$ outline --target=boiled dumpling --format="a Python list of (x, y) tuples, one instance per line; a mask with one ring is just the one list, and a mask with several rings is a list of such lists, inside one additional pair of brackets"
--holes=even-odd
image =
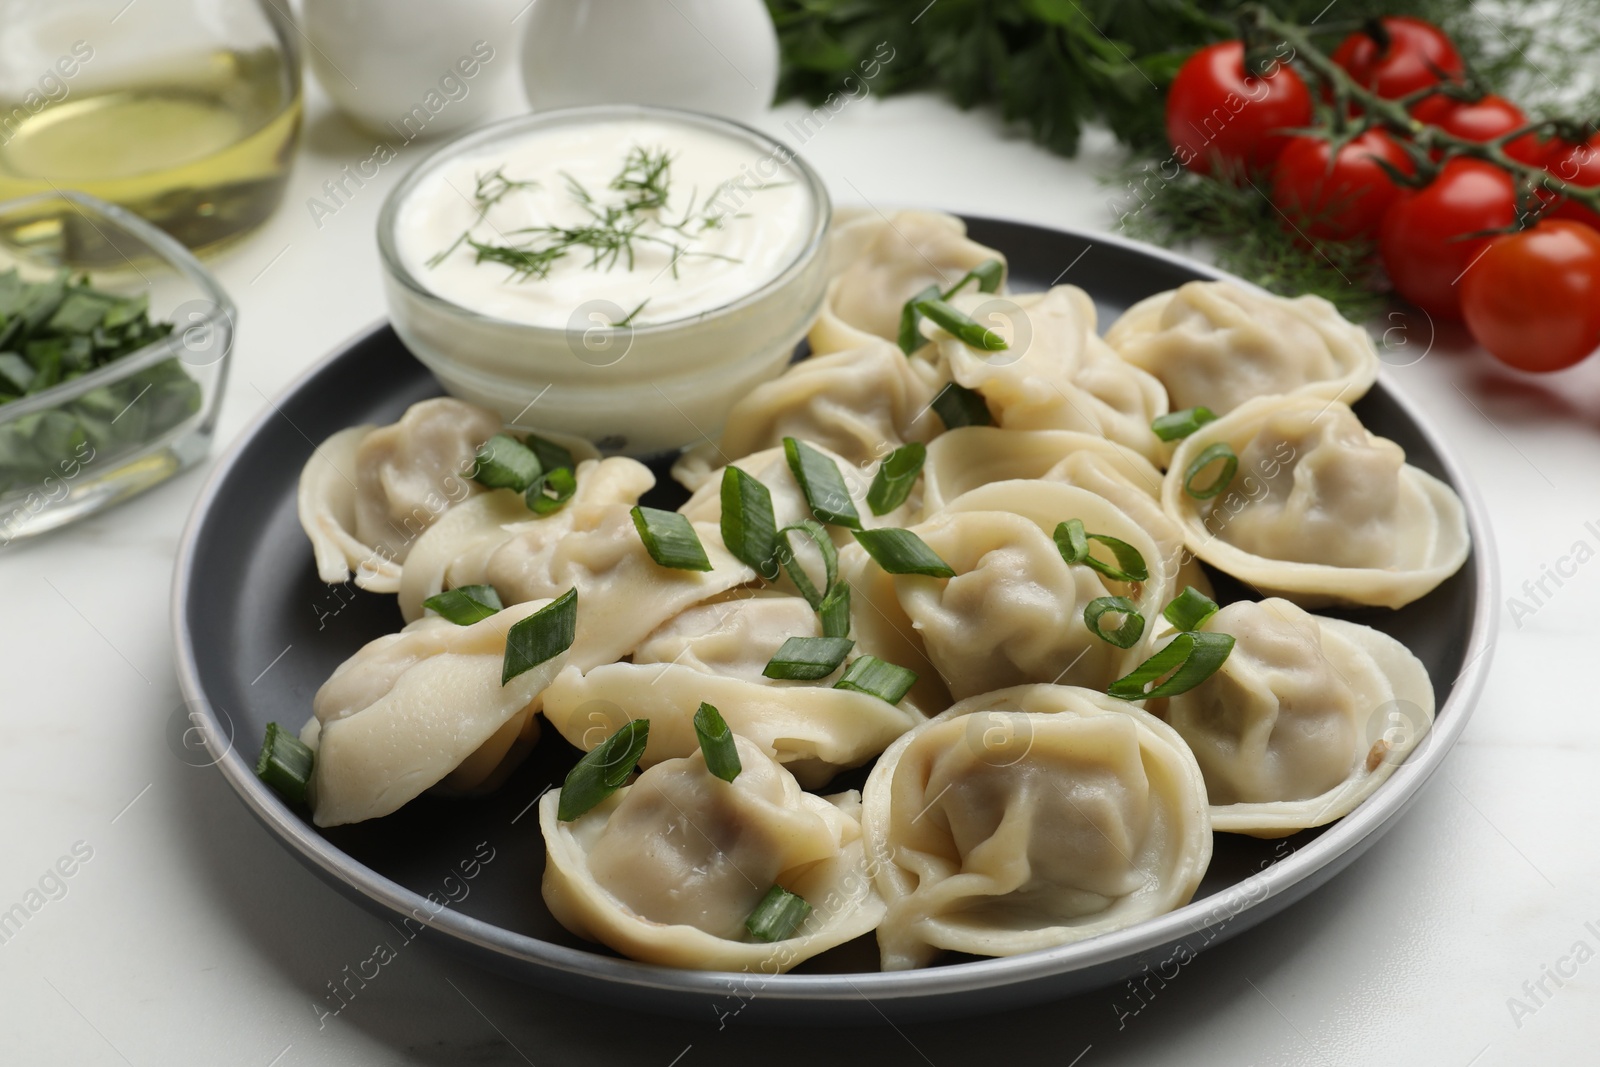
[(977, 321), (1006, 340), (1007, 348), (988, 352), (969, 346), (926, 319), (921, 329), (936, 345), (934, 357), (946, 376), (982, 395), (997, 425), (1008, 430), (1072, 430), (1103, 436), (1156, 461), (1165, 451), (1150, 426), (1152, 420), (1168, 411), (1167, 396), (1159, 381), (1118, 357), (1095, 333), (1095, 307), (1084, 290), (1065, 284), (1044, 293), (1021, 295), (1000, 301), (986, 294), (963, 292), (950, 300), (957, 309), (969, 315), (988, 305)]
[(631, 658), (634, 664), (678, 664), (706, 674), (715, 674), (767, 685), (815, 684), (767, 678), (762, 671), (788, 637), (820, 637), (820, 623), (809, 603), (800, 597), (773, 592), (739, 588), (708, 602), (691, 607), (664, 623), (636, 648)]
[(1274, 837), (1333, 821), (1348, 813), (1390, 775), (1432, 725), (1435, 698), (1426, 669), (1403, 645), (1379, 631), (1350, 622), (1314, 616), (1282, 599), (1228, 604), (1203, 624), (1203, 630), (1234, 635), (1236, 644), (1220, 668), (1197, 687), (1166, 700), (1156, 712), (1180, 734), (1194, 754), (1206, 779), (1214, 829)]
[(1225, 281), (1192, 282), (1141, 301), (1122, 315), (1108, 330), (1105, 341), (1128, 362), (1154, 375), (1165, 386), (1174, 410), (1205, 406), (1220, 416), (1254, 397), (1281, 394), (1302, 394), (1354, 404), (1375, 382), (1379, 356), (1365, 329), (1344, 319), (1331, 303), (1315, 295), (1285, 298)]
[(885, 971), (926, 966), (943, 950), (990, 956), (1010, 956), (1094, 937), (1170, 911), (1190, 901), (1211, 859), (1212, 839), (1204, 784), (1194, 757), (1172, 729), (1146, 712), (1097, 692), (1057, 685), (1027, 685), (965, 700), (901, 738), (879, 760), (864, 789), (863, 825), (878, 888), (889, 907), (877, 933)]
[(674, 467), (674, 478), (690, 489), (699, 489), (716, 469), (750, 454), (780, 446), (784, 437), (799, 438), (840, 456), (846, 464), (864, 469), (907, 441), (928, 441), (945, 428), (930, 406), (942, 383), (936, 370), (926, 362), (910, 360), (894, 345), (874, 340), (859, 348), (802, 360), (777, 378), (759, 385), (732, 405), (719, 444), (704, 444), (688, 452)]
[(875, 340), (896, 341), (904, 304), (932, 284), (945, 291), (958, 283), (968, 271), (991, 259), (1006, 262), (1002, 254), (967, 238), (965, 222), (951, 215), (909, 209), (890, 215), (859, 216), (839, 228), (831, 241), (840, 255), (830, 254), (830, 267), (841, 267), (827, 287), (820, 312), (808, 335), (813, 352), (820, 355), (858, 348)]
[(442, 784), (451, 791), (476, 791), (504, 777), (537, 738), (537, 725), (531, 721), (541, 692), (566, 662), (565, 652), (501, 684), (506, 640), (510, 627), (550, 603), (542, 600), (513, 606), (471, 625), (460, 626), (433, 615), (369, 643), (338, 668), (316, 693), (305, 739), (317, 751), (309, 790), (314, 823), (325, 828), (388, 815), (429, 788)]
[[(866, 869), (856, 793), (824, 798), (804, 792), (791, 774), (748, 739), (734, 735), (742, 768), (731, 783), (711, 774), (700, 751), (658, 764), (571, 823), (558, 820), (561, 790), (552, 790), (540, 801), (540, 823), (548, 852), (542, 894), (553, 916), (570, 931), (638, 960), (687, 969), (780, 973), (821, 952), (872, 931), (884, 912)], [(814, 909), (790, 938), (768, 943), (749, 938), (744, 923), (774, 884), (802, 897)]]
[[(1163, 488), (1163, 507), (1182, 525), (1189, 548), (1202, 559), (1268, 595), (1281, 596), (1307, 608), (1332, 602), (1399, 608), (1428, 593), (1462, 566), (1471, 545), (1461, 501), (1449, 486), (1406, 462), (1401, 447), (1366, 430), (1348, 406), (1310, 396), (1258, 398), (1192, 433), (1176, 451)], [(1218, 442), (1230, 447), (1239, 467), (1224, 492), (1199, 500), (1186, 487), (1188, 471), (1203, 451)], [(1193, 476), (1194, 488), (1209, 489), (1224, 461), (1216, 460)]]

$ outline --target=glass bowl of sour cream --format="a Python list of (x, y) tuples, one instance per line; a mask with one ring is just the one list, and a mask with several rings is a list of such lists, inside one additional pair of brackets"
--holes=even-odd
[(377, 227), (388, 303), (398, 336), (453, 395), (502, 413), (507, 421), (585, 436), (605, 450), (643, 456), (715, 438), (733, 401), (782, 371), (818, 310), (825, 282), (824, 238), (832, 212), (827, 192), (817, 174), (787, 146), (735, 122), (691, 112), (637, 105), (607, 105), (543, 112), (486, 127), (440, 147), (416, 166), (387, 197)]

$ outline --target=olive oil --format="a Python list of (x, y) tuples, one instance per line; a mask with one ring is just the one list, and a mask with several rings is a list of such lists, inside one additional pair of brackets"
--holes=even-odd
[(278, 50), (213, 52), (183, 64), (164, 64), (160, 79), (95, 93), (73, 94), (35, 113), (15, 102), (0, 101), (0, 199), (58, 190), (79, 190), (125, 207), (155, 223), (191, 248), (208, 249), (250, 230), (267, 218), (282, 198), (303, 115), (300, 85)]

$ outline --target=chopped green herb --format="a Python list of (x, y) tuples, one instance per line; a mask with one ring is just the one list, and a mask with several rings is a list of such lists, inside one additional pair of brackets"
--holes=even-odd
[(713, 569), (702, 544), (690, 521), (680, 513), (635, 505), (631, 512), (634, 524), (649, 555), (660, 566), (682, 570), (709, 571)]
[(1001, 335), (985, 327), (942, 299), (928, 299), (915, 302), (916, 310), (961, 341), (970, 347), (990, 352), (1006, 350), (1008, 345)]
[(725, 545), (735, 557), (763, 574), (768, 572), (770, 563), (778, 549), (778, 538), (770, 491), (762, 482), (731, 464), (724, 471), (720, 489), (721, 517), (721, 533)]
[(574, 642), (578, 604), (577, 589), (573, 588), (525, 618), (512, 625), (508, 631), (503, 660), (502, 687), (518, 676), (566, 651)]
[(314, 764), (314, 752), (294, 734), (274, 721), (267, 726), (263, 743), (255, 768), (256, 775), (290, 804), (304, 806), (307, 802), (307, 791)]
[(532, 450), (508, 434), (500, 433), (491, 437), (478, 449), (471, 477), (486, 488), (506, 488), (524, 493), (542, 473), (540, 462)]
[(930, 285), (903, 304), (898, 332), (898, 344), (902, 351), (908, 356), (927, 343), (920, 331), (920, 324), (923, 317), (917, 306), (919, 302), (939, 298), (941, 294), (936, 285)]
[[(1086, 533), (1081, 519), (1072, 519), (1058, 524), (1054, 532), (1054, 539), (1063, 559), (1069, 564), (1083, 564), (1114, 580), (1124, 582), (1142, 582), (1149, 578), (1148, 567), (1141, 553), (1134, 547), (1119, 539), (1107, 535)], [(1110, 548), (1116, 561), (1115, 567), (1091, 555), (1089, 541), (1096, 541)]]
[(1157, 699), (1181, 694), (1199, 685), (1219, 669), (1228, 657), (1235, 643), (1233, 635), (1208, 632), (1184, 632), (1177, 635), (1167, 646), (1145, 661), (1131, 673), (1111, 683), (1107, 691), (1110, 696), (1128, 700)]
[(565, 780), (558, 802), (558, 821), (569, 822), (577, 819), (622, 787), (635, 770), (647, 747), (650, 721), (642, 718), (629, 721), (578, 761)]
[(503, 609), (503, 605), (495, 589), (491, 585), (476, 584), (463, 586), (448, 590), (424, 600), (423, 607), (436, 613), (454, 624), (464, 626), (473, 624), (491, 616)]
[[(1137, 643), (1145, 628), (1145, 619), (1136, 604), (1126, 598), (1106, 596), (1091, 600), (1086, 606), (1083, 616), (1086, 627), (1099, 638), (1119, 648), (1126, 649)], [(1108, 614), (1122, 614), (1123, 623), (1114, 630), (1106, 630), (1101, 625), (1101, 618)]]
[(917, 535), (909, 530), (893, 528), (852, 531), (856, 539), (885, 572), (892, 574), (917, 574), (940, 578), (953, 578), (956, 572), (944, 561)]
[[(814, 610), (820, 610), (827, 594), (834, 586), (837, 578), (838, 552), (825, 528), (813, 520), (802, 520), (779, 531), (777, 558), (793, 583)], [(791, 532), (800, 532), (810, 539), (821, 554), (824, 567), (824, 582), (819, 589), (801, 565), (788, 537)]]
[[(977, 281), (980, 293), (997, 293), (1004, 279), (1005, 265), (999, 259), (991, 258), (982, 262), (964, 275), (961, 279), (942, 294), (943, 300), (948, 300), (962, 290), (969, 282)], [(918, 299), (928, 299), (919, 295)]]
[(869, 655), (862, 655), (850, 663), (844, 674), (835, 684), (834, 688), (858, 691), (881, 699), (891, 704), (898, 704), (915, 683), (918, 677), (915, 672)]
[(930, 406), (937, 413), (948, 430), (971, 425), (984, 426), (993, 425), (993, 419), (982, 394), (951, 381), (936, 395)]
[(693, 724), (708, 770), (715, 776), (729, 783), (734, 781), (742, 769), (733, 734), (716, 707), (702, 701), (693, 719)]
[[(1225, 491), (1237, 472), (1238, 457), (1227, 443), (1218, 441), (1208, 446), (1190, 463), (1185, 472), (1184, 479), (1185, 490), (1192, 497), (1199, 500), (1210, 499)], [(1196, 482), (1207, 467), (1216, 462), (1221, 463), (1218, 473), (1210, 483), (1202, 487), (1197, 487)]]
[(1194, 432), (1207, 423), (1214, 421), (1217, 417), (1208, 407), (1198, 406), (1159, 416), (1151, 422), (1151, 429), (1160, 440), (1169, 442), (1181, 439)]
[(867, 495), (867, 502), (874, 515), (882, 516), (896, 509), (906, 501), (924, 465), (927, 449), (921, 442), (910, 442), (894, 450), (881, 463)]
[(774, 884), (745, 922), (746, 928), (753, 938), (762, 942), (775, 942), (789, 939), (812, 911), (812, 906), (800, 897)]
[(823, 636), (840, 638), (849, 637), (851, 629), (851, 588), (847, 582), (836, 582), (824, 597), (817, 610), (821, 621)]
[(1184, 590), (1163, 609), (1163, 616), (1179, 631), (1196, 631), (1214, 614), (1219, 610), (1218, 604), (1191, 586), (1185, 586)]
[(529, 433), (524, 439), (525, 446), (534, 453), (540, 464), (542, 470), (547, 472), (563, 468), (575, 471), (576, 464), (571, 451), (561, 444), (538, 435)]
[(854, 646), (853, 639), (838, 637), (792, 637), (788, 637), (764, 668), (763, 675), (773, 679), (811, 681), (827, 677), (837, 669)]
[(558, 512), (570, 501), (576, 490), (576, 476), (570, 468), (558, 467), (546, 470), (533, 481), (524, 494), (525, 502), (529, 509), (542, 517)]
[(788, 465), (801, 488), (812, 511), (820, 521), (854, 529), (860, 528), (860, 518), (836, 463), (810, 446), (791, 437), (784, 437), (783, 444)]

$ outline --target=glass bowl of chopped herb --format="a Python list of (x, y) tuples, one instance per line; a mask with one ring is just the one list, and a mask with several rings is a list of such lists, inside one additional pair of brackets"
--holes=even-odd
[(212, 275), (179, 242), (127, 211), (80, 193), (59, 191), (0, 203), (0, 545), (63, 525), (148, 489), (198, 461), (208, 452), (228, 363), (237, 312)]

